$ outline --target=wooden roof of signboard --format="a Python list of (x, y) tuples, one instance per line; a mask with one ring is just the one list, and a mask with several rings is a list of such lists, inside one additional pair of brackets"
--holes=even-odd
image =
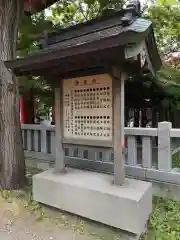
[[(7, 68), (12, 69), (17, 76), (28, 75), (40, 76), (55, 75), (64, 78), (71, 76), (71, 74), (76, 72), (76, 76), (81, 72), (88, 71), (92, 71), (97, 68), (102, 69), (115, 65), (119, 65), (133, 60), (137, 60), (137, 57), (141, 48), (137, 48), (141, 43), (145, 42), (146, 51), (151, 67), (155, 71), (161, 67), (161, 60), (158, 53), (151, 21), (141, 18), (135, 4), (130, 4), (127, 8), (116, 12), (111, 10), (105, 13), (99, 18), (61, 30), (52, 33), (40, 40), (42, 47), (42, 49), (35, 53), (31, 54), (24, 58), (15, 59), (5, 62)], [(128, 58), (126, 55), (130, 48), (134, 49)]]

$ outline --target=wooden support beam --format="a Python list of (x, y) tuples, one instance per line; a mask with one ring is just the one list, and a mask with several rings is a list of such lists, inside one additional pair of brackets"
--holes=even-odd
[(59, 173), (64, 172), (65, 167), (64, 160), (64, 151), (62, 142), (63, 136), (63, 105), (62, 101), (63, 95), (63, 80), (61, 80), (57, 87), (55, 89), (55, 123), (56, 121), (55, 130), (56, 147), (55, 156), (55, 173)]
[[(112, 81), (113, 90), (112, 88), (113, 94), (113, 135), (114, 155), (114, 184), (119, 185), (123, 185), (125, 179), (124, 160), (124, 153), (125, 155), (124, 146), (124, 83), (126, 76), (126, 74), (122, 73), (121, 74), (119, 69), (114, 69), (113, 76), (113, 83)], [(116, 73), (119, 72), (118, 74)]]

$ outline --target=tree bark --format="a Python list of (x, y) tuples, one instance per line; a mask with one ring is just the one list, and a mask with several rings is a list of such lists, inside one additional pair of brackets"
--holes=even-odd
[(23, 0), (0, 0), (0, 187), (3, 189), (17, 189), (22, 186), (24, 181), (25, 165), (21, 131), (20, 122), (19, 108), (18, 87), (17, 80), (10, 70), (6, 69), (3, 61), (9, 60), (15, 58), (16, 43), (18, 34), (18, 25), (23, 8)]

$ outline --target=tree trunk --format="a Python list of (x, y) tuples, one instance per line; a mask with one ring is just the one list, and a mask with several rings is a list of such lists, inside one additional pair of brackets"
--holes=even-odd
[(23, 4), (23, 0), (0, 0), (0, 187), (3, 189), (18, 189), (23, 185), (25, 169), (24, 154), (23, 150), (21, 130), (20, 125), (19, 104), (18, 91), (18, 87), (17, 80), (10, 70), (6, 69), (3, 61), (9, 60), (15, 58), (16, 43), (18, 34), (18, 25), (22, 11)]

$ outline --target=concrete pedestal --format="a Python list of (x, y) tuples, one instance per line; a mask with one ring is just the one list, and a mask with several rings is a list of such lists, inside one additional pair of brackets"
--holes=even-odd
[(55, 174), (53, 169), (44, 172), (36, 175), (33, 178), (33, 198), (37, 201), (81, 216), (87, 218), (130, 232), (140, 235), (145, 229), (148, 218), (152, 210), (152, 187), (150, 183), (132, 179), (126, 179), (123, 186), (116, 186), (112, 184), (113, 180), (113, 176), (104, 174), (72, 169), (68, 168), (67, 173), (59, 174)]

